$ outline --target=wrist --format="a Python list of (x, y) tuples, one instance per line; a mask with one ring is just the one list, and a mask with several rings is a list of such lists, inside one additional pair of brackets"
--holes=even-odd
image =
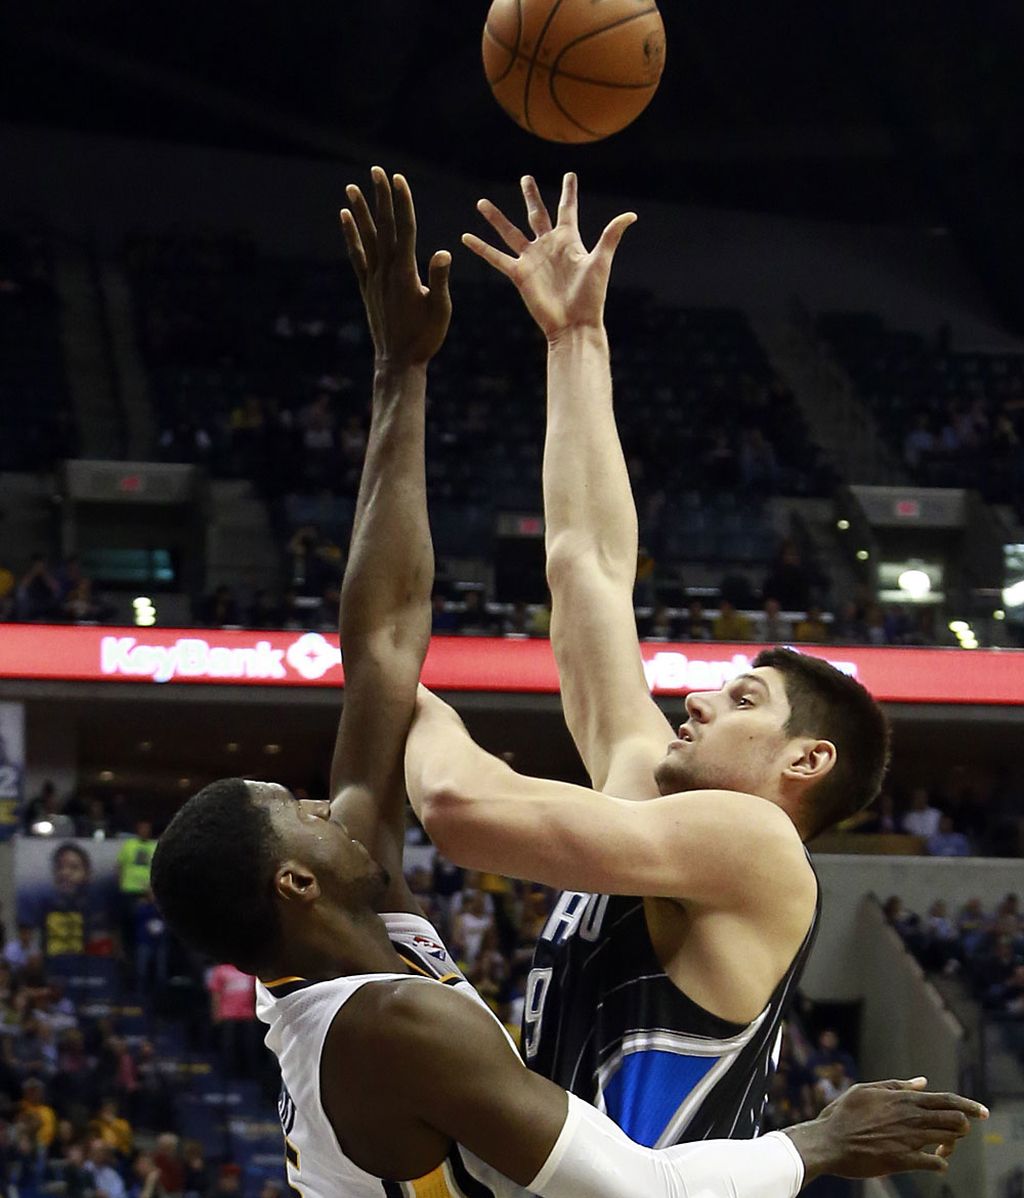
[(556, 352), (561, 349), (571, 349), (589, 346), (607, 349), (608, 345), (607, 333), (603, 321), (595, 324), (575, 324), (568, 326), (547, 338), (549, 352)]
[(425, 376), (428, 364), (428, 360), (417, 362), (406, 358), (377, 353), (374, 360), (374, 372), (375, 378), (399, 378)]
[(828, 1142), (829, 1138), (823, 1121), (819, 1119), (800, 1124), (784, 1129), (781, 1134), (785, 1136), (792, 1142), (803, 1162), (804, 1170), (804, 1186), (829, 1171), (830, 1166), (834, 1163)]

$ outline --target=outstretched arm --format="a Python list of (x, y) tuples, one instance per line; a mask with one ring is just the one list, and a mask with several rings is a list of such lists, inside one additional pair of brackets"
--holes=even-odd
[[(579, 786), (521, 775), (475, 743), (455, 711), (423, 686), (406, 746), (406, 780), (409, 797), (433, 842), (446, 857), (468, 868), (506, 873), (565, 890), (671, 898), (784, 923), (790, 918), (803, 931), (816, 898), (816, 883), (794, 824), (780, 808), (759, 798), (730, 791), (691, 791), (636, 804)], [(765, 910), (764, 894), (772, 894), (771, 911)]]
[[(627, 1198), (640, 1193), (655, 1198), (789, 1198), (822, 1172), (863, 1178), (911, 1169), (944, 1172), (952, 1147), (986, 1111), (976, 1103), (956, 1095), (921, 1093), (923, 1079), (855, 1086), (813, 1122), (750, 1141), (708, 1141), (655, 1151), (632, 1142), (609, 1118), (525, 1067), (487, 1009), (467, 996), (426, 982), (391, 982), (364, 987), (337, 1020), (324, 1046), (324, 1106), (342, 1141), (354, 1145), (355, 1162), (375, 1175), (403, 1181), (415, 1173), (395, 1168), (395, 1142), (404, 1126), (414, 1128), (423, 1147), (440, 1162), (457, 1142), (505, 1176), (545, 1198)], [(358, 1034), (345, 1033), (354, 1014), (359, 1019)], [(942, 1154), (926, 1150), (939, 1144)]]
[(548, 406), (543, 475), (548, 580), (552, 595), (551, 638), (559, 670), (566, 720), (595, 787), (635, 800), (657, 795), (652, 770), (672, 732), (650, 693), (642, 668), (632, 603), (638, 548), (637, 516), (613, 412), (609, 348), (602, 315), (612, 260), (621, 237), (636, 216), (628, 212), (610, 222), (593, 250), (588, 253), (579, 235), (576, 176), (567, 173), (554, 227), (533, 178), (522, 179), (532, 241), (486, 199), (478, 208), (515, 256), (502, 253), (470, 234), (463, 243), (512, 280), (548, 341)]
[(430, 637), (430, 597), (434, 564), (425, 493), (424, 432), (427, 364), (443, 343), (450, 316), (448, 288), (449, 254), (440, 251), (430, 260), (428, 288), (421, 285), (415, 259), (415, 216), (409, 184), (398, 174), (391, 184), (382, 169), (374, 167), (375, 219), (358, 187), (346, 188), (351, 207), (340, 214), (348, 251), (365, 304), (375, 348), (372, 418), (340, 604), (340, 634), (345, 666), (345, 697), (331, 768), (331, 796), (349, 830), (392, 875), (388, 907), (403, 908), (410, 902), (402, 876), (405, 800), (402, 766), (405, 738), (414, 708), (417, 684)]

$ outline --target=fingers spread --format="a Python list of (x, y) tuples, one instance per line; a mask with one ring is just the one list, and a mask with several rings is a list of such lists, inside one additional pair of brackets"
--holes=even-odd
[(377, 260), (377, 229), (365, 198), (360, 188), (353, 184), (346, 186), (346, 193), (351, 207), (351, 211), (365, 256), (365, 260), (368, 270), (374, 270)]
[(351, 211), (347, 209), (342, 209), (339, 216), (349, 258), (361, 288), (365, 285), (367, 273), (366, 257), (356, 225)]
[(392, 254), (395, 247), (395, 221), (391, 188), (387, 175), (381, 167), (373, 167), (371, 171), (375, 195), (375, 217), (378, 234), (378, 253), (383, 258)]
[(614, 254), (627, 228), (637, 220), (636, 213), (625, 213), (616, 217), (606, 226), (597, 244), (596, 251), (600, 255), (610, 257)]
[(559, 225), (568, 224), (574, 228), (578, 228), (578, 183), (576, 174), (568, 171), (563, 178), (563, 185), (558, 210), (557, 221)]
[(416, 228), (416, 215), (411, 190), (407, 181), (403, 175), (397, 174), (393, 178), (396, 251), (402, 259), (415, 263)]
[(478, 210), (499, 235), (508, 247), (516, 254), (521, 254), (530, 244), (528, 239), (517, 226), (513, 224), (497, 206), (487, 199), (481, 199), (477, 205)]
[(463, 245), (505, 275), (510, 275), (516, 264), (516, 259), (499, 251), (473, 234), (467, 233), (461, 237)]
[(542, 199), (536, 183), (532, 176), (524, 176), (521, 181), (521, 186), (527, 209), (529, 225), (534, 233), (538, 237), (552, 230), (550, 216)]

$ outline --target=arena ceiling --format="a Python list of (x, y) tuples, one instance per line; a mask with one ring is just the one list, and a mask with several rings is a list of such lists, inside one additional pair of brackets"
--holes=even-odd
[(121, 0), (42, 0), (0, 9), (0, 119), (298, 155), (398, 161), (410, 170), (424, 161), (478, 177), (506, 179), (511, 164), (549, 178), (571, 165), (600, 190), (796, 215), (896, 222), (948, 229), (960, 239), (1014, 326), (1024, 325), (1024, 10), (1015, 0), (934, 0), (925, 7), (870, 0), (770, 5), (760, 0), (662, 0), (669, 49), (663, 84), (649, 110), (629, 132), (594, 146), (569, 148), (544, 144), (515, 127), (489, 96), (480, 63), (480, 33), (489, 0), (304, 0), (301, 5), (234, 0), (125, 3)]

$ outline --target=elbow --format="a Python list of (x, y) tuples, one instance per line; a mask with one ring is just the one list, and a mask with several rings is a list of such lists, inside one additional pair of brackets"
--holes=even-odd
[(429, 839), (441, 855), (452, 860), (457, 860), (467, 827), (470, 802), (467, 796), (456, 786), (448, 782), (432, 786), (424, 795), (420, 807), (420, 819)]

